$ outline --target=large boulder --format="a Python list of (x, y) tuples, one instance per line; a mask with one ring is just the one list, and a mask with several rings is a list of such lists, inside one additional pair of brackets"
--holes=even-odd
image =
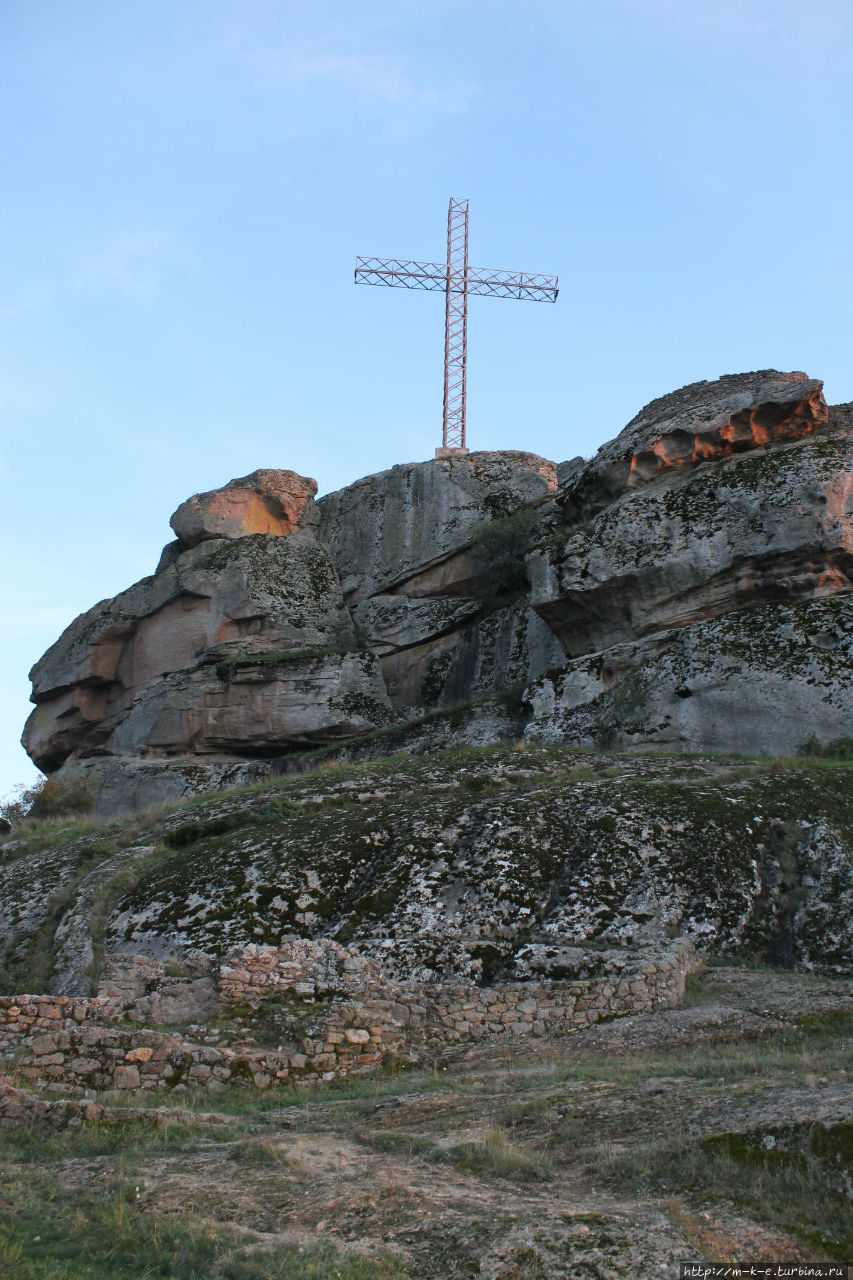
[(489, 520), (509, 515), (522, 507), (547, 501), (557, 490), (556, 465), (531, 453), (509, 451), (476, 453), (415, 464), (396, 466), (319, 499), (319, 538), (328, 549), (341, 578), (344, 595), (351, 604), (376, 594), (401, 593), (417, 596), (471, 595), (479, 569), (469, 551), (476, 530)]
[(534, 681), (525, 694), (532, 711), (527, 734), (546, 741), (775, 753), (798, 750), (810, 739), (823, 744), (853, 736), (853, 412), (850, 405), (826, 409), (818, 384), (799, 374), (764, 373), (722, 379), (716, 384), (699, 384), (649, 405), (620, 436), (568, 480), (557, 504), (563, 518), (527, 559), (533, 607), (559, 638), (570, 660)]
[(253, 534), (288, 535), (302, 523), (311, 523), (316, 518), (313, 509), (313, 499), (317, 491), (317, 481), (288, 470), (259, 469), (245, 477), (232, 480), (222, 488), (193, 496), (181, 505), (171, 517), (170, 523), (182, 548), (193, 547), (206, 540), (222, 538), (238, 538)]
[(36, 707), (23, 733), (26, 750), (49, 772), (71, 757), (107, 753), (127, 757), (181, 753), (253, 755), (377, 726), (388, 718), (388, 702), (374, 655), (357, 652), (353, 627), (330, 558), (309, 534), (299, 531), (286, 538), (268, 535), (204, 542), (182, 554), (161, 572), (77, 619), (31, 672)]
[(842, 409), (819, 435), (808, 433), (799, 440), (684, 468), (668, 468), (640, 488), (629, 489), (582, 525), (568, 524), (528, 558), (533, 606), (557, 634), (570, 656), (593, 652), (667, 628), (690, 625), (725, 612), (772, 601), (807, 600), (850, 591), (853, 586), (853, 447), (848, 414)]

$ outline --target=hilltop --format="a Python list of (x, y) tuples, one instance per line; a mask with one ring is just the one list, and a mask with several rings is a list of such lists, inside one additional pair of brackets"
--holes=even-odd
[[(517, 738), (603, 749), (785, 753), (853, 737), (853, 409), (826, 406), (819, 380), (770, 370), (698, 383), (651, 403), (593, 458), (556, 464), (525, 452), (461, 454), (392, 468), (315, 501), (316, 483), (292, 472), (263, 470), (186, 501), (171, 518), (176, 539), (164, 549), (155, 573), (75, 620), (31, 672), (36, 707), (24, 730), (25, 747), (58, 788), (88, 789), (99, 814), (107, 815), (300, 766), (300, 751), (337, 746), (345, 758), (456, 743), (488, 744)], [(429, 717), (454, 707), (453, 738), (436, 738)]]

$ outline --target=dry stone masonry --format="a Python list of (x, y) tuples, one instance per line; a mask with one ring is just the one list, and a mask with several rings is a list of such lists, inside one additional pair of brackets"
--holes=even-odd
[[(292, 938), (283, 947), (250, 946), (228, 957), (218, 970), (218, 1001), (207, 1022), (181, 1030), (156, 1030), (133, 1024), (151, 1011), (133, 997), (157, 975), (145, 957), (125, 957), (103, 985), (124, 994), (89, 998), (28, 995), (0, 998), (0, 1055), (11, 1062), (16, 1077), (27, 1085), (51, 1092), (96, 1094), (116, 1090), (205, 1088), (214, 1092), (239, 1083), (266, 1090), (276, 1085), (328, 1081), (374, 1069), (382, 1063), (426, 1061), (448, 1045), (491, 1038), (568, 1034), (600, 1020), (677, 1004), (684, 992), (686, 974), (695, 963), (695, 949), (684, 941), (665, 949), (607, 956), (599, 977), (573, 981), (510, 983), (487, 988), (461, 983), (389, 982), (375, 964), (335, 943)], [(236, 1013), (248, 1006), (262, 1015), (270, 1001), (294, 998), (307, 1018), (300, 1038), (273, 1048), (242, 1028)]]

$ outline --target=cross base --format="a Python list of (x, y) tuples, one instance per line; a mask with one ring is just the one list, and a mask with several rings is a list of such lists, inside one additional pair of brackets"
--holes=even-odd
[(463, 447), (440, 447), (435, 449), (435, 458), (438, 459), (450, 458), (460, 456), (469, 455), (470, 449)]

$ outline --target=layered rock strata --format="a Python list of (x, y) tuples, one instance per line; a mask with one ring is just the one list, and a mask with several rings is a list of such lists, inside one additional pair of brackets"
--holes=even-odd
[(364, 736), (453, 704), (477, 704), (470, 721), (479, 742), (492, 698), (494, 739), (507, 732), (507, 717), (493, 699), (516, 699), (511, 731), (548, 740), (592, 744), (776, 751), (853, 736), (850, 646), (853, 587), (853, 454), (850, 406), (827, 408), (819, 381), (771, 370), (697, 383), (653, 402), (591, 460), (558, 464), (523, 452), (479, 453), (393, 468), (315, 501), (316, 483), (292, 472), (263, 470), (185, 502), (171, 519), (178, 539), (165, 549), (156, 573), (78, 618), (32, 670), (34, 710), (23, 743), (40, 769), (86, 782), (98, 795), (99, 812), (112, 812), (262, 773), (287, 753)]
[(853, 417), (850, 406), (826, 408), (819, 384), (799, 375), (765, 372), (698, 384), (650, 405), (587, 465), (572, 476), (557, 497), (562, 516), (551, 538), (527, 557), (533, 607), (560, 638), (569, 659), (558, 670), (534, 682), (526, 693), (534, 713), (526, 732), (542, 740), (770, 752), (797, 751), (811, 738), (825, 744), (853, 735), (853, 593)]
[(290, 472), (260, 471), (184, 503), (171, 519), (179, 539), (166, 547), (155, 574), (77, 618), (32, 671), (35, 709), (24, 732), (25, 747), (41, 769), (84, 782), (97, 794), (100, 813), (122, 811), (265, 773), (265, 761), (291, 751), (368, 733), (422, 707), (490, 693), (544, 671), (560, 654), (559, 644), (525, 602), (505, 608), (476, 594), (484, 568), (471, 543), (483, 523), (553, 497), (557, 484), (555, 466), (531, 454), (478, 454), (397, 468), (314, 503), (315, 482)]

